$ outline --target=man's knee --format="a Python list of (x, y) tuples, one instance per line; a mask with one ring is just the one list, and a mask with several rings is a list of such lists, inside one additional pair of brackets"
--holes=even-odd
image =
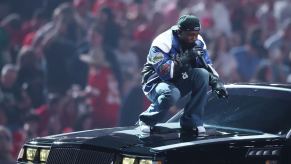
[(165, 92), (158, 97), (159, 104), (160, 103), (166, 103), (169, 105), (167, 106), (171, 106), (173, 105), (179, 100), (181, 96), (180, 91), (176, 88), (172, 88), (172, 89), (166, 92)]
[(197, 68), (193, 69), (193, 71), (196, 77), (195, 80), (195, 82), (198, 78), (199, 80), (200, 81), (205, 84), (208, 84), (209, 82), (209, 73), (206, 69), (202, 68)]

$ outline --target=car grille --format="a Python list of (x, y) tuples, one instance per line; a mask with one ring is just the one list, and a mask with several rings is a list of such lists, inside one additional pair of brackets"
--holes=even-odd
[(47, 164), (58, 164), (56, 163), (65, 164), (79, 164), (90, 163), (107, 164), (111, 164), (114, 159), (114, 153), (101, 152), (89, 150), (83, 150), (76, 148), (56, 148), (52, 149), (49, 155), (47, 162)]

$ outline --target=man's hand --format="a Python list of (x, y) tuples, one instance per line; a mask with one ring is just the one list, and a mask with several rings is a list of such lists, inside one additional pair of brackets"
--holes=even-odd
[(194, 56), (203, 56), (204, 52), (203, 47), (199, 46), (195, 45), (197, 46), (194, 46), (193, 50), (192, 48), (192, 53), (196, 55)]
[(213, 91), (217, 93), (215, 94), (217, 94), (219, 98), (228, 98), (228, 96), (229, 96), (227, 91), (223, 84), (224, 83), (218, 82), (214, 88), (213, 86)]
[(190, 65), (194, 63), (196, 59), (196, 54), (191, 51), (185, 51), (178, 60), (178, 64), (179, 63), (184, 66), (188, 64)]
[(225, 87), (224, 86), (223, 82), (221, 80), (220, 81), (218, 77), (212, 74), (210, 74), (210, 79), (209, 83), (212, 88), (213, 91), (217, 94), (219, 98), (228, 98), (228, 96), (229, 96), (227, 91)]
[(197, 55), (198, 56), (203, 56), (204, 52), (203, 47), (199, 46), (201, 45), (197, 45), (195, 46), (191, 49), (186, 51), (182, 54), (178, 60), (178, 62), (182, 64), (182, 65), (186, 65), (188, 64), (190, 65), (195, 63)]

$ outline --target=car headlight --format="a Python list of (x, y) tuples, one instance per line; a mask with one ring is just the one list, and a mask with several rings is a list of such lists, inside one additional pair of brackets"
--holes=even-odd
[(132, 157), (125, 157), (127, 156), (123, 157), (122, 164), (162, 164), (162, 161), (161, 160), (157, 160), (153, 161), (152, 159), (144, 159), (137, 157), (138, 158)]
[(153, 164), (152, 160), (145, 159), (141, 159), (139, 163), (140, 164)]
[(139, 162), (139, 164), (162, 164), (162, 161), (155, 161), (148, 159), (141, 159)]
[(122, 164), (134, 164), (136, 159), (137, 158), (127, 157), (123, 157)]
[(40, 161), (42, 162), (46, 162), (49, 154), (50, 150), (46, 149), (41, 149), (40, 152)]
[(26, 151), (26, 159), (30, 161), (33, 161), (35, 157), (37, 150), (36, 148), (27, 148)]
[(280, 163), (276, 160), (268, 160), (264, 163), (267, 164), (277, 164)]

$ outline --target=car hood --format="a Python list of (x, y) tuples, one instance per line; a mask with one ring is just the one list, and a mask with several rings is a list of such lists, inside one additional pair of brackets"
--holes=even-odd
[(222, 127), (206, 126), (207, 131), (209, 132), (207, 136), (184, 135), (184, 137), (180, 131), (180, 127), (178, 123), (167, 123), (163, 124), (158, 124), (157, 127), (158, 131), (152, 134), (148, 134), (142, 133), (138, 127), (124, 127), (95, 130), (77, 132), (50, 136), (42, 138), (37, 138), (31, 141), (27, 144), (63, 145), (61, 144), (88, 145), (91, 147), (100, 147), (108, 149), (120, 150), (126, 153), (137, 152), (144, 155), (165, 151), (176, 148), (198, 145), (226, 142), (230, 142), (234, 143), (242, 141), (248, 141), (252, 142), (255, 140), (260, 140), (264, 141), (277, 140), (280, 136), (251, 130), (239, 129)]

